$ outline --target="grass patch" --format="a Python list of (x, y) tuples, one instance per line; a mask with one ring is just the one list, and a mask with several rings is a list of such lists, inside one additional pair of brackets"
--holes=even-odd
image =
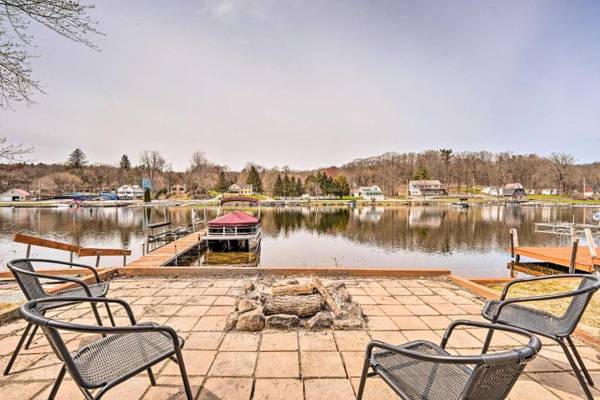
[(539, 201), (553, 203), (577, 204), (600, 205), (600, 200), (588, 199), (574, 199), (568, 196), (562, 195), (528, 195), (527, 198), (532, 201)]
[[(545, 281), (536, 281), (520, 284), (516, 284), (510, 288), (507, 298), (523, 297), (530, 296), (553, 294), (577, 289), (580, 280), (576, 278), (571, 279), (564, 279)], [(600, 296), (597, 292), (593, 297), (584, 314), (578, 327), (600, 338)], [(571, 299), (567, 298), (534, 302), (528, 302), (526, 306), (545, 311), (553, 314), (557, 316), (562, 316), (569, 306)], [(504, 285), (493, 285), (489, 288), (502, 293)]]

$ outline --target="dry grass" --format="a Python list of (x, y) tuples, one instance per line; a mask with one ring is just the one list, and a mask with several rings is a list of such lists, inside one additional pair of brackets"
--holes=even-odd
[[(507, 296), (509, 298), (551, 294), (574, 290), (576, 289), (579, 283), (579, 279), (574, 278), (572, 279), (566, 279), (532, 282), (524, 284), (517, 284), (511, 287)], [(598, 336), (600, 336), (600, 295), (596, 293), (587, 308), (578, 327)], [(528, 303), (528, 306), (549, 312), (560, 317), (566, 311), (571, 299), (555, 299), (554, 300)], [(501, 292), (505, 285), (492, 285), (491, 289)]]

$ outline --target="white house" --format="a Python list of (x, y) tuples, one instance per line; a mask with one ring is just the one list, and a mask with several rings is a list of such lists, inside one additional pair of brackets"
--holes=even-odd
[(16, 189), (11, 189), (1, 194), (0, 195), (0, 201), (7, 202), (18, 201), (22, 201), (30, 199), (32, 197), (30, 193), (22, 189), (14, 188)]
[(120, 199), (134, 199), (143, 197), (145, 191), (138, 185), (123, 185), (117, 189), (117, 197)]
[(362, 198), (366, 200), (377, 201), (381, 201), (385, 199), (385, 197), (380, 187), (376, 185), (371, 186), (366, 186), (360, 187), (353, 192), (353, 197)]
[(233, 194), (246, 195), (250, 195), (254, 194), (253, 186), (249, 184), (241, 184), (233, 183), (228, 189), (228, 193)]
[(413, 180), (409, 181), (408, 190), (410, 196), (426, 196), (447, 195), (448, 193), (439, 180)]
[(541, 192), (542, 195), (558, 195), (559, 193), (558, 189), (550, 188), (545, 188), (547, 189), (542, 189)]

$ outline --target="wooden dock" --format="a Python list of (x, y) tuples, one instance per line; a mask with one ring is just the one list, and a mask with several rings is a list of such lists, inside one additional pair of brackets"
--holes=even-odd
[(206, 233), (205, 229), (184, 236), (157, 249), (127, 264), (126, 267), (136, 267), (140, 268), (159, 267), (167, 264), (173, 260), (179, 255), (185, 252), (198, 244)]
[[(555, 264), (564, 267), (568, 269), (571, 265), (572, 247), (514, 247), (514, 254), (521, 257), (525, 257), (542, 262)], [(590, 251), (587, 247), (578, 247), (574, 265), (576, 270), (591, 273), (589, 272), (594, 272), (594, 265), (600, 265), (600, 258), (598, 257), (592, 258)], [(512, 251), (509, 247), (508, 252)]]

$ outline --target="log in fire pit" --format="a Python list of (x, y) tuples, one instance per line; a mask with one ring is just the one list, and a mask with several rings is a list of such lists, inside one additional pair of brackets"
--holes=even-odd
[(313, 330), (331, 328), (345, 330), (364, 328), (365, 321), (362, 309), (358, 304), (353, 302), (344, 282), (334, 282), (326, 287), (318, 277), (313, 277), (300, 280), (274, 281), (267, 279), (246, 280), (237, 298), (235, 311), (227, 317), (226, 330), (251, 331), (259, 331), (263, 329), (285, 329), (302, 328)]

